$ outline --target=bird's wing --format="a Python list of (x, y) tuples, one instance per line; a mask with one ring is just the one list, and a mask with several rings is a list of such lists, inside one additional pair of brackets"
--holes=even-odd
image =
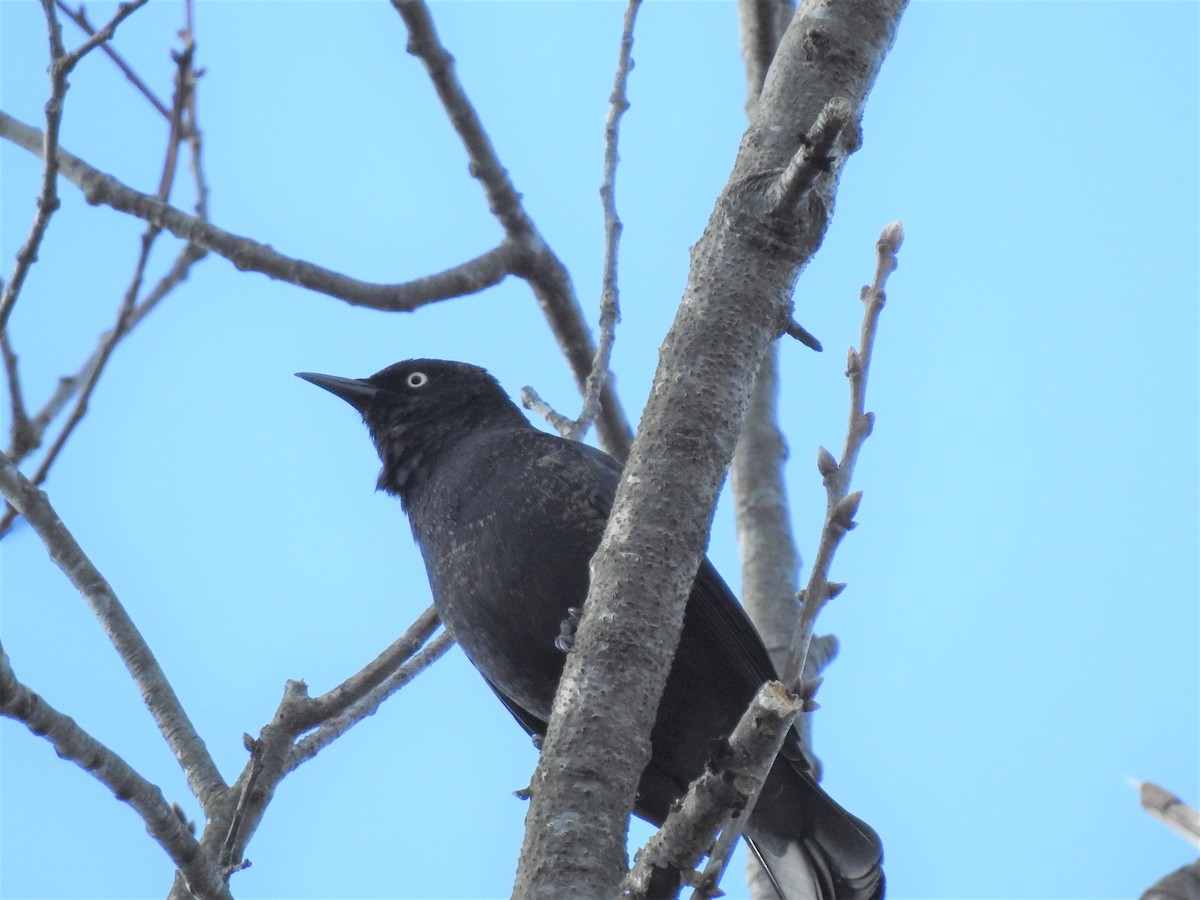
[(497, 686), (484, 676), (485, 681), (508, 710), (527, 733), (538, 738), (544, 737), (548, 724), (525, 709), (505, 695)]
[(688, 613), (697, 617), (697, 622), (717, 636), (719, 649), (729, 658), (737, 660), (739, 672), (748, 681), (757, 685), (778, 677), (774, 666), (758, 632), (741, 605), (706, 555), (701, 561), (691, 597)]
[[(748, 683), (757, 685), (777, 677), (769, 655), (757, 631), (733, 593), (707, 557), (703, 556), (700, 563), (688, 607), (688, 616), (693, 616), (698, 620), (696, 624), (717, 637), (717, 648), (727, 658), (737, 661), (739, 673)], [(612, 500), (621, 471), (621, 465), (611, 457), (595, 448), (577, 444), (589, 463), (612, 485), (605, 511), (606, 516), (611, 509)]]

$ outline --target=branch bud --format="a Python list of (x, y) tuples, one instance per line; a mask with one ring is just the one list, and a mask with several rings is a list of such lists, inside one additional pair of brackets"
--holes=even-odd
[(850, 347), (847, 353), (847, 367), (845, 373), (847, 377), (852, 377), (861, 374), (862, 368), (860, 356), (856, 348)]
[(856, 491), (841, 500), (835, 508), (832, 518), (834, 523), (848, 530), (855, 526), (853, 519), (858, 510), (862, 497), (862, 491)]
[(902, 244), (904, 237), (904, 230), (900, 220), (895, 220), (884, 228), (877, 243), (878, 251), (894, 256)]
[(805, 713), (809, 713), (814, 711), (820, 707), (820, 704), (815, 701), (814, 697), (823, 682), (821, 675), (811, 679), (803, 680), (800, 684), (798, 693), (802, 704), (801, 711)]
[(830, 452), (822, 446), (818, 449), (817, 466), (819, 472), (823, 478), (827, 479), (836, 474), (838, 470), (838, 463)]

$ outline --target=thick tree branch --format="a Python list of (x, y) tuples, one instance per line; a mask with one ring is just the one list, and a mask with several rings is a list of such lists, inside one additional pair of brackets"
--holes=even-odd
[(74, 720), (50, 706), (44, 699), (17, 680), (6, 655), (0, 646), (0, 714), (21, 722), (33, 733), (49, 741), (59, 757), (73, 762), (108, 788), (116, 798), (132, 807), (145, 822), (148, 832), (163, 848), (191, 887), (196, 897), (206, 900), (231, 900), (228, 888), (211, 858), (204, 853), (180, 816), (166, 801), (159, 787), (145, 779), (109, 748), (84, 731)]
[(6, 457), (0, 454), (0, 491), (36, 531), (54, 561), (79, 591), (97, 618), (136, 683), (146, 705), (184, 772), (190, 788), (208, 815), (226, 788), (223, 779), (152, 652), (106, 580), (93, 565), (53, 509), (44, 493), (31, 484)]
[[(779, 342), (773, 343), (763, 357), (734, 454), (730, 472), (743, 575), (742, 602), (768, 648), (777, 670), (783, 665), (798, 611), (794, 599), (800, 561), (792, 536), (784, 474), (787, 446), (776, 420)], [(739, 25), (747, 88), (747, 115), (752, 121), (769, 65), (794, 11), (790, 0), (739, 0)]]
[(904, 1), (892, 0), (846, 4), (812, 0), (792, 20), (768, 77), (754, 120), (744, 137), (730, 181), (692, 255), (692, 268), (682, 304), (661, 351), (658, 371), (600, 548), (593, 559), (591, 587), (572, 652), (568, 656), (532, 791), (515, 893), (521, 897), (612, 896), (624, 873), (626, 824), (640, 774), (649, 758), (649, 732), (680, 632), (684, 605), (707, 537), (717, 489), (727, 467), (761, 359), (790, 318), (790, 295), (798, 272), (818, 246), (828, 224), (842, 161), (835, 160), (818, 176), (789, 219), (773, 215), (771, 188), (832, 96), (847, 97), (856, 118), (895, 34)]

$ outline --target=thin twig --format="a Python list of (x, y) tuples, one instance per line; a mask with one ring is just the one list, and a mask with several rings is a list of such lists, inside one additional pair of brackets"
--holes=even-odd
[(877, 263), (872, 285), (862, 287), (861, 298), (865, 305), (859, 350), (849, 349), (847, 371), (851, 392), (851, 406), (845, 444), (840, 462), (835, 462), (830, 454), (822, 448), (817, 462), (827, 491), (827, 512), (820, 542), (812, 566), (809, 582), (803, 593), (803, 606), (783, 676), (785, 684), (794, 685), (804, 670), (816, 618), (824, 604), (845, 586), (828, 582), (828, 573), (837, 547), (845, 533), (853, 527), (861, 492), (848, 493), (859, 451), (873, 427), (874, 415), (865, 411), (865, 394), (878, 321), (886, 299), (885, 288), (888, 277), (897, 267), (896, 255), (903, 241), (903, 230), (900, 221), (887, 225), (876, 244)]
[[(119, 4), (117, 11), (105, 26), (91, 34), (86, 41), (74, 50), (64, 56), (61, 62), (64, 77), (74, 68), (83, 57), (112, 38), (118, 25), (133, 13), (146, 4), (149, 0), (132, 0)], [(51, 0), (43, 0), (48, 6)]]
[[(105, 335), (86, 369), (86, 376), (78, 384), (78, 395), (71, 413), (45, 455), (32, 478), (33, 484), (39, 486), (44, 483), (75, 429), (87, 414), (91, 397), (108, 362), (117, 345), (129, 332), (131, 320), (138, 307), (138, 297), (153, 247), (162, 230), (158, 225), (149, 224), (140, 239), (140, 247), (132, 278), (119, 308), (115, 324)], [(184, 50), (174, 55), (176, 66), (175, 87), (167, 146), (157, 193), (158, 200), (165, 203), (168, 199), (174, 182), (185, 111), (191, 103), (195, 79), (192, 67), (195, 45), (190, 35), (184, 33)], [(15, 516), (11, 505), (0, 518), (0, 538), (6, 533)]]
[[(862, 326), (860, 350), (851, 349), (847, 374), (851, 388), (851, 412), (841, 466), (822, 448), (817, 462), (827, 489), (827, 513), (818, 550), (812, 564), (808, 585), (801, 595), (803, 601), (790, 649), (781, 676), (782, 683), (799, 696), (806, 712), (818, 708), (813, 698), (820, 683), (820, 677), (802, 678), (800, 674), (819, 670), (809, 668), (808, 661), (816, 617), (827, 601), (841, 592), (846, 585), (828, 581), (829, 568), (842, 536), (855, 526), (854, 519), (862, 493), (847, 494), (858, 452), (870, 431), (873, 415), (864, 411), (866, 383), (878, 319), (885, 301), (884, 289), (888, 275), (896, 268), (896, 253), (903, 239), (903, 229), (898, 221), (884, 228), (876, 246), (877, 263), (873, 285), (862, 288), (861, 297), (866, 307)], [(703, 885), (717, 885), (759, 797), (755, 793), (745, 807), (722, 831), (711, 850)], [(697, 888), (695, 898), (710, 896)]]
[(778, 682), (768, 682), (761, 687), (731, 734), (720, 758), (712, 763), (690, 786), (685, 796), (675, 805), (662, 827), (637, 855), (636, 862), (627, 879), (627, 895), (633, 898), (660, 896), (659, 887), (672, 897), (680, 884), (693, 884), (697, 889), (693, 896), (714, 897), (721, 893), (716, 886), (724, 867), (715, 870), (711, 864), (699, 878), (693, 870), (713, 843), (713, 834), (733, 816), (744, 819), (746, 803), (759, 792), (802, 704)]
[[(144, 193), (135, 190), (60, 148), (58, 153), (61, 174), (82, 190), (89, 204), (108, 206), (155, 224), (181, 238), (225, 258), (241, 270), (256, 272), (338, 298), (354, 306), (390, 311), (411, 311), (433, 302), (474, 293), (494, 285), (515, 271), (521, 249), (506, 241), (483, 254), (440, 273), (398, 284), (377, 284), (360, 281), (314, 264), (286, 256), (249, 238), (230, 233)], [(40, 154), (41, 132), (0, 111), (0, 136), (36, 154)]]
[(780, 176), (771, 186), (768, 201), (773, 213), (778, 216), (791, 217), (800, 200), (813, 184), (819, 175), (830, 170), (834, 162), (833, 158), (835, 146), (850, 122), (853, 111), (850, 101), (843, 97), (833, 97), (826, 103), (803, 141)]
[[(165, 118), (170, 119), (170, 110), (153, 92), (131, 67), (110, 44), (105, 43), (100, 47), (132, 84), (154, 107)], [(56, 0), (56, 7), (89, 36), (96, 33), (87, 16), (82, 4), (78, 10), (73, 10), (62, 0)]]
[(185, 774), (190, 788), (207, 815), (226, 787), (221, 775), (152, 652), (107, 581), (90, 561), (56, 513), (44, 493), (31, 484), (4, 455), (0, 453), (0, 492), (33, 527), (55, 562), (88, 603), (138, 687), (144, 701)]
[(576, 430), (577, 420), (558, 412), (546, 401), (539, 394), (532, 386), (526, 385), (521, 389), (520, 398), (522, 405), (542, 418), (556, 431), (564, 437)]
[(422, 613), (409, 628), (374, 660), (357, 673), (323, 695), (307, 700), (303, 713), (295, 717), (296, 727), (303, 731), (342, 713), (366, 696), (391, 675), (405, 662), (420, 650), (439, 626), (440, 622), (435, 608), (431, 606)]
[[(441, 102), (468, 155), (471, 173), (478, 179), (486, 195), (491, 212), (497, 217), (516, 252), (511, 272), (525, 279), (530, 285), (571, 368), (580, 391), (585, 391), (597, 351), (566, 269), (540, 233), (522, 205), (521, 198), (502, 164), (455, 72), (453, 58), (439, 40), (428, 6), (421, 0), (392, 0), (392, 4), (403, 19), (409, 34), (408, 52), (422, 60)], [(622, 460), (627, 456), (633, 436), (610, 379), (601, 388), (601, 411), (596, 423), (601, 441), (611, 454)]]
[(50, 49), (51, 94), (45, 105), (45, 130), (40, 135), (40, 154), (43, 161), (42, 181), (36, 204), (37, 210), (26, 239), (17, 252), (15, 266), (0, 295), (0, 333), (7, 332), (7, 323), (29, 270), (36, 259), (41, 242), (49, 226), (50, 219), (60, 204), (56, 189), (59, 162), (57, 152), (64, 97), (68, 86), (65, 72), (58, 64), (66, 55), (52, 0), (43, 0), (43, 9), (46, 18)]
[(610, 376), (609, 364), (617, 325), (620, 319), (618, 273), (619, 244), (623, 226), (617, 213), (615, 194), (616, 170), (619, 159), (619, 124), (624, 113), (628, 110), (627, 87), (629, 74), (633, 67), (632, 51), (634, 26), (641, 0), (630, 0), (625, 12), (617, 67), (605, 125), (603, 178), (600, 190), (605, 229), (605, 247), (599, 323), (600, 339), (583, 388), (583, 400), (579, 416), (572, 419), (555, 411), (544, 402), (531, 386), (524, 387), (521, 394), (523, 405), (539, 412), (564, 438), (581, 441), (601, 410), (601, 393)]
[(145, 822), (148, 833), (156, 840), (187, 879), (198, 897), (210, 900), (231, 900), (228, 889), (215, 866), (190, 832), (185, 823), (165, 799), (160, 788), (143, 777), (115, 752), (81, 728), (73, 719), (54, 708), (39, 695), (18, 681), (4, 651), (0, 646), (0, 714), (23, 724), (33, 733), (49, 741), (59, 757), (74, 763), (109, 789), (117, 799), (127, 803)]
[(320, 727), (297, 742), (289, 758), (287, 772), (291, 771), (314, 756), (357, 723), (374, 714), (385, 700), (412, 680), (448, 651), (455, 644), (448, 632), (443, 632), (428, 643), (406, 663), (398, 668), (385, 680), (355, 703), (322, 723)]
[[(256, 738), (244, 738), (251, 755), (230, 794), (239, 798), (220, 837), (219, 863), (225, 870), (239, 866), (245, 848), (257, 828), (281, 780), (361, 720), (374, 713), (382, 701), (411, 680), (443, 654), (453, 643), (446, 632), (425, 643), (439, 624), (435, 610), (427, 609), (403, 635), (364, 669), (324, 695), (311, 699), (303, 681), (288, 681), (276, 713)], [(301, 734), (316, 728), (302, 740), (296, 741)]]
[[(6, 454), (18, 464), (29, 451), (36, 448), (49, 424), (59, 415), (89, 376), (90, 371), (98, 362), (104, 346), (112, 337), (112, 329), (101, 335), (93, 352), (74, 374), (60, 378), (53, 394), (30, 420), (32, 446), (19, 453), (14, 445)], [(170, 268), (146, 294), (125, 323), (126, 336), (177, 286), (187, 278), (192, 266), (206, 255), (206, 251), (194, 245), (185, 245)], [(0, 534), (8, 526), (0, 519)]]
[(823, 352), (823, 346), (819, 340), (792, 318), (785, 327), (785, 333), (816, 352)]
[(60, 165), (58, 147), (65, 96), (69, 85), (67, 77), (84, 55), (111, 38), (120, 23), (149, 0), (137, 0), (119, 5), (117, 12), (105, 27), (91, 35), (85, 43), (69, 53), (65, 50), (53, 0), (42, 0), (50, 47), (51, 93), (45, 105), (45, 130), (41, 136), (39, 154), (43, 161), (42, 181), (37, 202), (37, 210), (27, 238), (17, 253), (16, 264), (0, 296), (0, 334), (6, 331), (7, 323), (30, 268), (35, 260), (52, 216), (60, 205), (56, 185)]
[[(17, 357), (11, 346), (8, 332), (4, 331), (0, 333), (0, 352), (2, 356), (9, 389), (11, 414), (12, 419), (10, 433), (11, 455), (15, 454), (21, 457), (37, 446), (39, 439), (30, 420), (25, 405), (21, 388)], [(4, 526), (0, 522), (0, 536), (4, 531)]]

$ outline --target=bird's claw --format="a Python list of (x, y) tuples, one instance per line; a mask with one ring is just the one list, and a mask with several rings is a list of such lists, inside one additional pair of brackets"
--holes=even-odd
[(559, 635), (555, 639), (554, 644), (557, 649), (564, 653), (568, 653), (571, 649), (574, 641), (575, 633), (581, 618), (581, 608), (571, 607), (567, 611), (567, 615), (561, 623)]

